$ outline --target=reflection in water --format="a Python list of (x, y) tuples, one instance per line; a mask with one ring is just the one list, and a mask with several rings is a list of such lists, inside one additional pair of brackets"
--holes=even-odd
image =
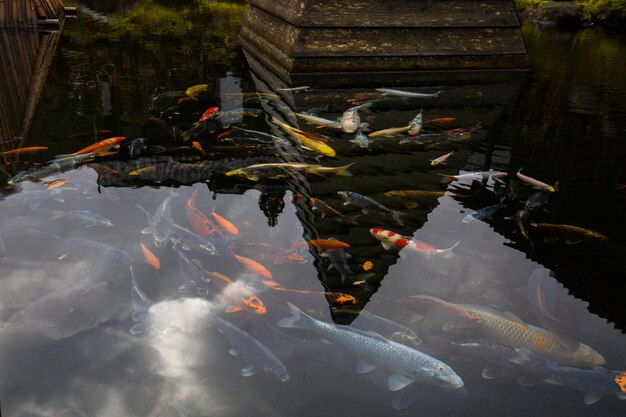
[[(154, 7), (164, 26), (156, 27), (143, 10), (155, 2), (123, 3), (127, 14), (110, 13), (111, 2), (84, 1), (96, 13), (107, 15), (107, 21), (81, 16), (64, 31), (24, 147), (45, 146), (36, 153), (25, 152), (9, 164), (2, 189), (0, 309), (0, 393), (7, 416), (92, 415), (115, 416), (276, 415), (387, 415), (395, 410), (414, 415), (614, 415), (620, 412), (626, 384), (623, 334), (588, 309), (617, 321), (621, 307), (598, 281), (620, 287), (613, 277), (624, 275), (620, 261), (624, 248), (620, 126), (625, 92), (592, 67), (564, 66), (566, 58), (589, 60), (590, 46), (600, 44), (599, 54), (619, 60), (621, 37), (592, 30), (569, 35), (525, 28), (536, 71), (525, 81), (517, 74), (420, 74), (371, 79), (305, 75), (306, 83), (286, 85), (250, 55), (242, 56), (235, 43), (245, 5), (232, 2), (193, 1)], [(369, 124), (360, 134), (395, 129), (398, 136), (382, 134), (354, 142), (357, 132), (314, 127), (295, 115), (309, 113), (342, 126), (338, 120)], [(68, 154), (115, 135), (125, 137), (118, 149), (78, 161), (48, 163), (55, 155)], [(335, 158), (301, 147), (309, 139), (333, 148)], [(259, 179), (224, 174), (262, 163)], [(8, 179), (29, 168), (44, 170), (39, 181)], [(437, 96), (407, 97), (374, 90), (382, 86)], [(418, 114), (422, 120), (419, 135), (406, 134)], [(334, 175), (324, 168), (349, 166), (349, 175)], [(601, 233), (607, 241), (570, 226)], [(563, 45), (573, 45), (574, 51), (562, 56)], [(591, 122), (583, 130), (579, 117)]]

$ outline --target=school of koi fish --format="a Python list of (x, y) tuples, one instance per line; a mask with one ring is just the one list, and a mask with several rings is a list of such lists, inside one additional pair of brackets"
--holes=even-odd
[[(546, 184), (521, 167), (509, 173), (495, 170), (438, 174), (467, 148), (480, 126), (456, 127), (454, 117), (431, 115), (417, 107), (405, 126), (390, 126), (372, 131), (382, 101), (397, 101), (410, 108), (414, 100), (426, 100), (446, 95), (445, 90), (430, 93), (382, 88), (353, 97), (335, 120), (318, 115), (323, 112), (293, 112), (282, 120), (261, 106), (276, 97), (268, 93), (248, 93), (250, 107), (223, 110), (213, 105), (209, 85), (203, 84), (153, 97), (145, 138), (129, 138), (104, 130), (74, 134), (69, 139), (93, 144), (42, 163), (20, 158), (48, 151), (46, 146), (16, 147), (0, 152), (6, 177), (0, 208), (8, 214), (44, 213), (45, 222), (25, 221), (2, 232), (4, 257), (11, 252), (9, 235), (21, 234), (53, 268), (80, 268), (76, 278), (30, 302), (14, 306), (3, 322), (2, 340), (16, 340), (33, 333), (48, 341), (61, 341), (115, 320), (121, 321), (131, 338), (170, 338), (216, 331), (223, 335), (231, 353), (241, 361), (241, 378), (258, 374), (283, 384), (302, 378), (302, 372), (290, 373), (291, 363), (330, 368), (330, 372), (367, 374), (379, 368), (386, 374), (386, 389), (392, 393), (391, 408), (407, 409), (423, 394), (457, 401), (472, 395), (472, 385), (464, 383), (467, 374), (456, 369), (459, 362), (470, 362), (484, 379), (509, 378), (523, 386), (556, 385), (582, 392), (585, 404), (591, 405), (607, 395), (626, 400), (626, 371), (614, 369), (625, 364), (607, 364), (602, 354), (576, 338), (557, 315), (560, 285), (545, 268), (537, 268), (529, 278), (525, 294), (537, 325), (526, 322), (515, 313), (492, 306), (489, 300), (475, 306), (424, 294), (407, 294), (393, 301), (413, 315), (404, 324), (362, 309), (384, 281), (383, 258), (356, 255), (361, 247), (378, 247), (383, 255), (449, 262), (463, 245), (463, 236), (438, 247), (408, 234), (420, 228), (412, 210), (436, 206), (442, 197), (470, 205), (476, 193), (488, 194), (494, 204), (470, 210), (462, 223), (501, 221), (530, 252), (549, 244), (572, 245), (599, 244), (608, 237), (580, 226), (550, 222), (542, 211), (559, 191), (559, 184)], [(385, 149), (437, 153), (424, 170), (439, 179), (440, 189), (399, 189), (392, 184), (377, 198), (346, 189), (360, 170), (358, 160), (337, 167), (336, 159), (347, 146), (355, 152), (375, 152), (383, 158)], [(286, 204), (292, 204), (300, 219), (306, 218), (313, 227), (293, 226), (290, 240), (262, 234), (248, 221), (249, 201), (232, 210), (215, 203), (220, 189), (237, 194), (250, 189), (260, 193), (259, 204), (270, 226), (281, 226), (277, 219)], [(297, 287), (284, 283), (284, 265), (318, 269), (331, 278), (317, 291), (310, 282)], [(307, 181), (341, 184), (327, 202), (309, 193)], [(113, 204), (121, 199), (132, 202), (133, 214), (108, 210), (106, 215), (90, 210), (102, 201)], [(309, 303), (313, 299), (325, 300), (333, 314), (350, 314), (351, 320), (334, 322)], [(183, 306), (191, 301), (200, 303), (190, 314), (168, 318), (166, 306)], [(329, 221), (345, 238), (315, 232), (315, 222)], [(113, 236), (121, 230), (131, 238), (119, 247)], [(148, 190), (135, 200), (134, 188)], [(301, 86), (289, 92), (296, 94), (309, 88)], [(170, 410), (168, 415), (188, 415)]]

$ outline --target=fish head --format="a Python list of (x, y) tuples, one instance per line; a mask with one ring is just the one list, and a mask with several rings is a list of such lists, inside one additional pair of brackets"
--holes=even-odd
[(603, 356), (586, 344), (580, 343), (579, 347), (570, 355), (578, 364), (582, 364), (586, 365), (590, 367), (595, 366), (602, 366), (607, 362)]
[(430, 368), (425, 371), (430, 377), (430, 385), (432, 385), (444, 388), (457, 389), (463, 387), (464, 383), (462, 379), (454, 372), (452, 368), (445, 364), (441, 362), (435, 364)]
[(225, 173), (226, 176), (245, 176), (245, 173), (240, 169), (236, 169)]
[(242, 300), (248, 310), (255, 314), (260, 315), (267, 313), (267, 308), (259, 298), (255, 296), (251, 296)]
[(370, 229), (370, 234), (375, 238), (385, 245), (396, 247), (397, 249), (401, 249), (408, 245), (409, 242), (408, 239), (397, 233), (392, 231), (379, 228)]
[(349, 200), (349, 196), (348, 191), (337, 191), (338, 196), (339, 195), (346, 200)]
[(163, 222), (156, 222), (153, 226), (152, 231), (154, 244), (157, 248), (161, 248), (165, 246), (170, 237), (170, 230), (168, 226)]
[(265, 364), (263, 370), (265, 374), (275, 378), (279, 381), (284, 383), (289, 381), (290, 379), (289, 375), (286, 369), (282, 366), (278, 367), (279, 366), (273, 366), (270, 364)]

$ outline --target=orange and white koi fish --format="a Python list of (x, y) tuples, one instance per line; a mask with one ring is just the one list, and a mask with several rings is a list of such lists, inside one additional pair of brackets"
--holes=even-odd
[(244, 310), (255, 314), (262, 315), (266, 313), (267, 309), (262, 300), (255, 295), (244, 286), (234, 281), (227, 276), (218, 272), (210, 272), (202, 270), (206, 278), (211, 279), (210, 283), (217, 283), (228, 288), (222, 292), (222, 300), (231, 305), (224, 311), (227, 313), (231, 313)]
[(431, 166), (433, 166), (433, 167), (446, 162), (448, 158), (454, 154), (454, 151), (451, 151), (450, 153), (443, 155), (435, 159), (431, 160)]
[(140, 246), (142, 250), (144, 257), (145, 262), (149, 264), (156, 269), (160, 269), (160, 262), (157, 256), (146, 247), (143, 243), (144, 242), (140, 242)]
[(219, 110), (219, 107), (211, 107), (205, 111), (198, 121), (198, 123), (201, 123), (210, 118), (215, 116)]
[(71, 154), (58, 155), (54, 158), (64, 158), (70, 156), (83, 155), (88, 154), (92, 152), (99, 154), (103, 153), (107, 151), (112, 147), (117, 145), (127, 138), (121, 136), (119, 137), (115, 137), (102, 140), (86, 147), (78, 151)]
[(401, 250), (405, 249), (409, 251), (419, 252), (428, 256), (433, 255), (440, 255), (445, 258), (450, 258), (453, 256), (452, 249), (459, 245), (458, 240), (452, 247), (445, 249), (438, 249), (416, 240), (409, 237), (403, 236), (395, 232), (378, 228), (374, 228), (370, 230), (371, 235), (380, 241), (384, 249), (387, 250), (394, 248)]

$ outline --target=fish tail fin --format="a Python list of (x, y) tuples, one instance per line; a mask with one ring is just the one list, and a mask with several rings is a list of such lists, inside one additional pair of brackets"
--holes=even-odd
[(452, 259), (454, 254), (453, 249), (457, 247), (460, 243), (460, 241), (457, 241), (454, 245), (448, 248), (441, 251), (442, 257), (445, 259)]
[(548, 367), (555, 366), (559, 366), (554, 362), (535, 353), (526, 348), (517, 348), (515, 349), (518, 354), (518, 356), (511, 358), (509, 361), (516, 364), (523, 365), (531, 365), (535, 367), (540, 366), (544, 366)]
[(314, 319), (309, 316), (291, 303), (287, 301), (287, 304), (292, 314), (290, 317), (283, 318), (279, 320), (277, 324), (279, 327), (286, 328), (307, 329), (311, 329)]
[(438, 97), (442, 92), (442, 90), (440, 90), (432, 94), (433, 97)]
[(347, 170), (356, 163), (353, 162), (344, 166), (342, 166), (335, 168), (335, 172), (334, 170), (335, 175), (342, 176), (353, 176), (353, 174)]
[(443, 177), (441, 179), (441, 183), (446, 184), (453, 182), (455, 180), (455, 176), (451, 175), (449, 175), (439, 174)]
[(400, 226), (404, 226), (405, 225), (401, 217), (405, 215), (406, 214), (398, 211), (392, 211), (391, 214), (392, 217)]
[(553, 188), (556, 190), (554, 191), (559, 191), (559, 181), (557, 181), (553, 184)]

